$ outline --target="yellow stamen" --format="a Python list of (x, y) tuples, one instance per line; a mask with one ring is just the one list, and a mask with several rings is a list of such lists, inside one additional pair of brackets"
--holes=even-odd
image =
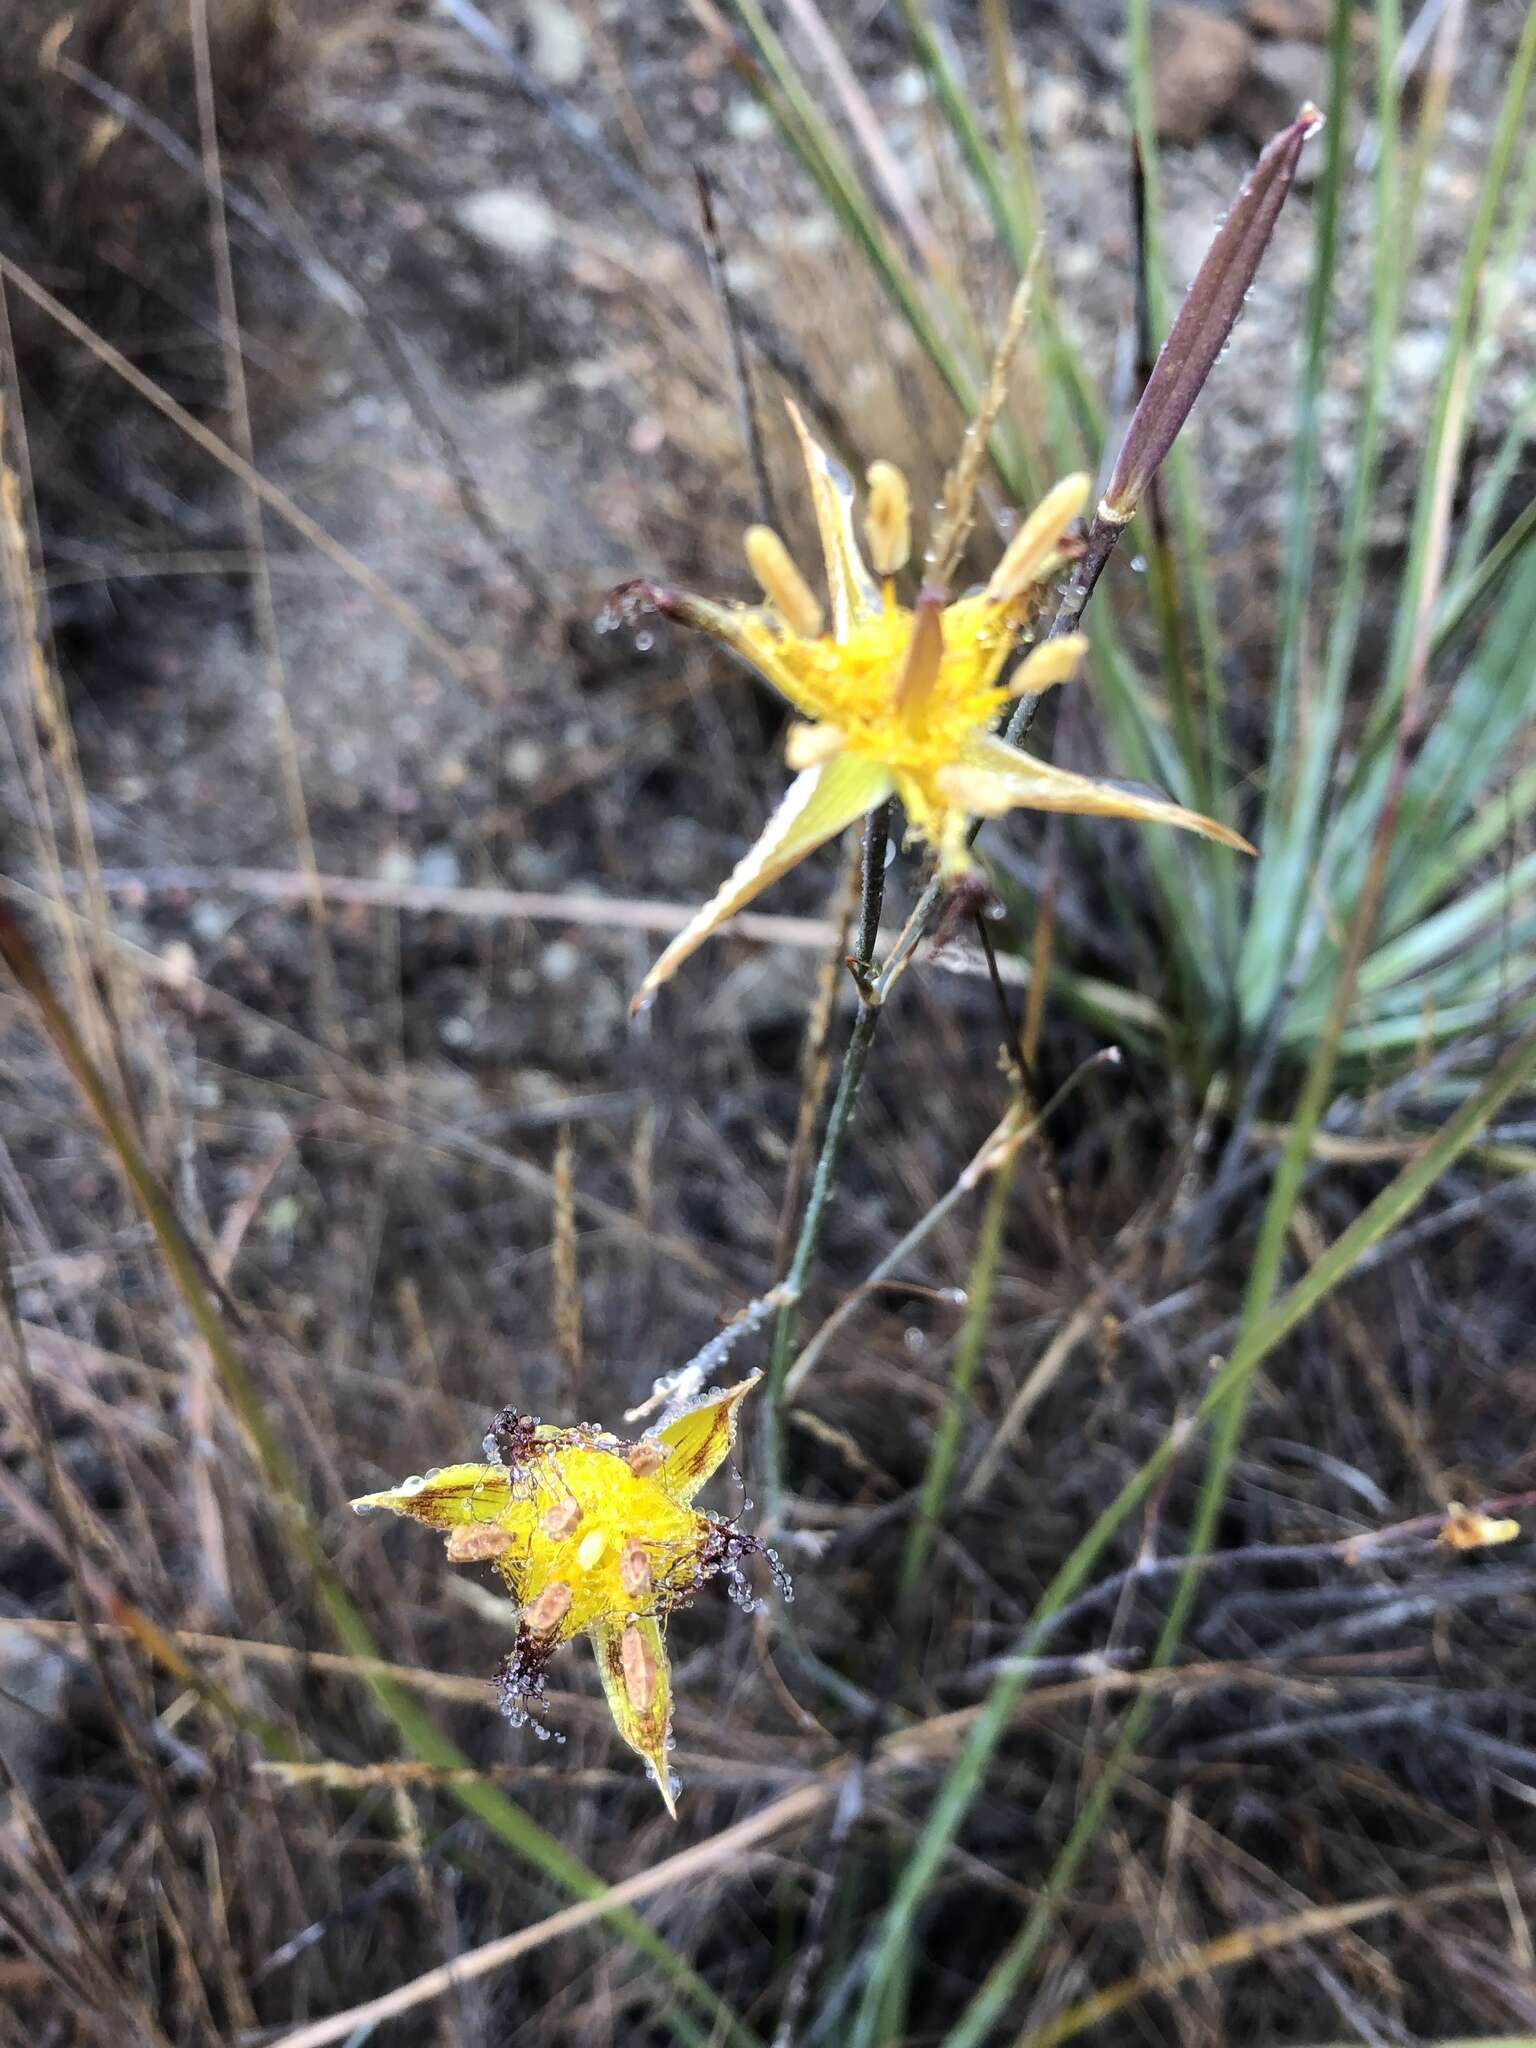
[(801, 638), (814, 639), (821, 634), (823, 619), (822, 608), (779, 535), (768, 526), (752, 525), (746, 531), (743, 544), (748, 565), (768, 599), (790, 630)]
[(846, 737), (842, 729), (832, 724), (815, 724), (798, 722), (791, 725), (786, 733), (785, 754), (787, 765), (796, 772), (823, 764), (842, 751)]
[(902, 471), (890, 462), (880, 460), (871, 464), (866, 474), (869, 493), (864, 528), (873, 569), (882, 578), (899, 574), (909, 560), (911, 549), (910, 491)]
[(987, 585), (987, 596), (995, 603), (1014, 603), (1039, 582), (1072, 522), (1079, 516), (1089, 497), (1091, 485), (1088, 475), (1080, 473), (1068, 476), (1054, 486), (1013, 537)]
[(1073, 677), (1087, 650), (1087, 636), (1080, 634), (1068, 634), (1035, 647), (1016, 671), (1008, 687), (1011, 697), (1038, 694)]
[(580, 1570), (590, 1572), (600, 1563), (607, 1548), (607, 1536), (601, 1529), (594, 1529), (582, 1541), (577, 1550), (577, 1563)]
[(943, 599), (939, 593), (926, 590), (920, 595), (914, 615), (912, 632), (895, 686), (894, 701), (898, 714), (909, 727), (919, 724), (939, 675), (944, 653), (944, 638), (942, 622)]
[(657, 1668), (655, 1656), (639, 1629), (632, 1624), (627, 1626), (622, 1637), (620, 1654), (625, 1694), (635, 1711), (643, 1712), (649, 1709), (655, 1697), (657, 1681)]
[(582, 1513), (579, 1503), (573, 1498), (566, 1498), (554, 1504), (542, 1515), (540, 1526), (545, 1534), (556, 1540), (562, 1539), (572, 1534), (582, 1520)]
[(494, 1523), (473, 1522), (453, 1527), (446, 1541), (446, 1554), (449, 1561), (455, 1563), (483, 1562), (499, 1556), (510, 1546), (512, 1539), (506, 1531)]
[(533, 1635), (543, 1635), (553, 1632), (568, 1613), (572, 1604), (572, 1587), (564, 1582), (556, 1581), (550, 1584), (523, 1610), (522, 1619)]
[(632, 1599), (641, 1599), (649, 1593), (652, 1583), (652, 1572), (648, 1555), (643, 1545), (636, 1539), (629, 1539), (620, 1555), (619, 1570), (620, 1583), (625, 1593)]

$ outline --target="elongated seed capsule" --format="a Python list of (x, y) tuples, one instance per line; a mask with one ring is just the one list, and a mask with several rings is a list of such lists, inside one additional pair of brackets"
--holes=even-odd
[(652, 1572), (648, 1553), (637, 1538), (626, 1541), (620, 1556), (619, 1575), (621, 1585), (628, 1598), (638, 1600), (648, 1596), (652, 1585)]
[(501, 1555), (510, 1545), (512, 1540), (509, 1533), (494, 1523), (472, 1522), (455, 1526), (448, 1534), (445, 1545), (448, 1562), (467, 1563), (487, 1561)]
[(743, 543), (748, 565), (768, 599), (790, 630), (802, 638), (817, 638), (822, 631), (823, 609), (779, 535), (769, 527), (755, 524), (746, 530)]
[(621, 1642), (621, 1667), (626, 1695), (632, 1707), (641, 1712), (648, 1710), (654, 1701), (657, 1685), (657, 1661), (650, 1645), (638, 1627), (631, 1623), (625, 1630)]
[(570, 1610), (573, 1596), (571, 1586), (563, 1581), (553, 1581), (522, 1609), (522, 1620), (534, 1635), (552, 1634)]
[(577, 1551), (577, 1565), (583, 1572), (590, 1572), (600, 1563), (607, 1548), (608, 1538), (602, 1530), (594, 1529), (581, 1542)]
[(655, 1473), (664, 1462), (667, 1454), (666, 1449), (653, 1439), (645, 1438), (631, 1445), (625, 1455), (630, 1470), (638, 1477), (648, 1477)]
[(572, 1534), (582, 1521), (582, 1511), (578, 1502), (574, 1498), (568, 1497), (554, 1503), (540, 1518), (540, 1527), (544, 1534), (556, 1540), (565, 1538)]
[(1075, 473), (1056, 484), (1025, 521), (1009, 543), (988, 584), (986, 594), (995, 603), (1015, 602), (1040, 580), (1043, 569), (1057, 550), (1067, 530), (1088, 502), (1092, 483), (1086, 473)]
[(873, 570), (882, 577), (897, 575), (906, 565), (911, 551), (910, 492), (904, 475), (897, 466), (887, 461), (879, 460), (871, 464), (866, 473), (869, 494), (864, 525)]

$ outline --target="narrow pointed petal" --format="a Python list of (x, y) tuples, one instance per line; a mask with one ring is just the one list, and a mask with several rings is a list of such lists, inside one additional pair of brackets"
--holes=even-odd
[(844, 641), (853, 622), (880, 607), (880, 594), (864, 562), (856, 534), (853, 481), (811, 435), (797, 406), (791, 401), (785, 401), (805, 462), (825, 560), (835, 640)]
[(781, 631), (763, 608), (726, 604), (641, 579), (616, 589), (609, 599), (611, 613), (628, 622), (652, 613), (703, 633), (736, 655), (799, 710), (812, 709), (798, 698), (795, 676), (782, 657)]
[(968, 742), (962, 765), (940, 773), (939, 781), (949, 799), (976, 815), (997, 815), (1015, 807), (1170, 824), (1250, 854), (1256, 850), (1242, 837), (1221, 824), (1142, 787), (1075, 774), (1018, 751), (996, 736), (985, 735)]
[(515, 1505), (506, 1472), (496, 1465), (460, 1464), (443, 1468), (426, 1476), (409, 1478), (397, 1487), (354, 1499), (350, 1504), (355, 1511), (363, 1513), (382, 1508), (415, 1519), (433, 1528), (450, 1529), (469, 1523), (500, 1523)]
[(677, 1819), (667, 1748), (671, 1725), (671, 1672), (662, 1627), (655, 1618), (642, 1616), (627, 1620), (607, 1619), (594, 1623), (590, 1633), (607, 1701), (620, 1736), (651, 1768), (668, 1814)]
[(665, 1449), (665, 1459), (656, 1472), (657, 1483), (675, 1500), (686, 1505), (720, 1466), (736, 1440), (739, 1406), (763, 1377), (758, 1372), (724, 1392), (702, 1401), (647, 1438)]
[(846, 754), (824, 766), (807, 770), (796, 778), (759, 839), (715, 895), (665, 949), (647, 975), (630, 1006), (634, 1014), (695, 950), (727, 921), (787, 871), (887, 797), (892, 789), (889, 774), (877, 764)]

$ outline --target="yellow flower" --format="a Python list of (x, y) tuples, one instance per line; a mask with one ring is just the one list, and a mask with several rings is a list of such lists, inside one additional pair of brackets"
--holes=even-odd
[(742, 657), (810, 721), (790, 727), (786, 752), (797, 777), (763, 833), (719, 891), (662, 953), (635, 998), (638, 1008), (714, 930), (797, 863), (892, 794), (899, 796), (913, 834), (936, 849), (943, 874), (966, 872), (972, 821), (1021, 807), (1174, 824), (1251, 853), (1248, 843), (1225, 827), (1153, 793), (1056, 768), (1010, 745), (993, 730), (1004, 707), (1020, 695), (1037, 693), (1073, 676), (1087, 644), (1078, 634), (1042, 642), (1004, 676), (1065, 556), (1067, 532), (1089, 498), (1089, 479), (1078, 474), (1060, 482), (1014, 535), (985, 588), (955, 599), (926, 586), (910, 608), (899, 601), (895, 580), (908, 561), (909, 497), (900, 472), (887, 462), (872, 465), (865, 529), (880, 581), (867, 568), (854, 531), (854, 493), (845, 473), (815, 441), (793, 404), (788, 408), (804, 454), (825, 562), (830, 618), (777, 535), (763, 526), (748, 529), (745, 553), (767, 601), (758, 606), (728, 605), (639, 582), (616, 594), (622, 610), (649, 608), (701, 629)]
[(738, 1408), (760, 1374), (722, 1393), (712, 1394), (667, 1424), (629, 1444), (591, 1426), (557, 1429), (510, 1408), (500, 1411), (484, 1444), (490, 1463), (451, 1465), (351, 1502), (359, 1513), (385, 1507), (444, 1531), (450, 1562), (492, 1562), (520, 1609), (515, 1646), (497, 1673), (502, 1707), (514, 1724), (527, 1720), (543, 1695), (545, 1667), (558, 1647), (583, 1632), (593, 1644), (607, 1701), (621, 1736), (648, 1764), (670, 1814), (676, 1815), (670, 1766), (671, 1676), (665, 1641), (665, 1620), (709, 1578), (722, 1572), (744, 1590), (740, 1558), (762, 1547), (728, 1521), (695, 1511), (692, 1498), (723, 1461), (735, 1438)]

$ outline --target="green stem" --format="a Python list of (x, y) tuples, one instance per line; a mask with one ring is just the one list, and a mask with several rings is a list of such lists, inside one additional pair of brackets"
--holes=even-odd
[(861, 1000), (848, 1043), (789, 1270), (784, 1281), (786, 1301), (777, 1318), (765, 1392), (763, 1429), (765, 1518), (768, 1529), (782, 1528), (784, 1492), (783, 1423), (786, 1377), (796, 1341), (799, 1301), (808, 1282), (842, 1151), (859, 1094), (866, 1063), (882, 1011), (863, 984), (863, 977), (872, 963), (878, 937), (892, 809), (889, 800), (869, 815), (865, 826), (858, 930), (850, 965), (860, 986)]

